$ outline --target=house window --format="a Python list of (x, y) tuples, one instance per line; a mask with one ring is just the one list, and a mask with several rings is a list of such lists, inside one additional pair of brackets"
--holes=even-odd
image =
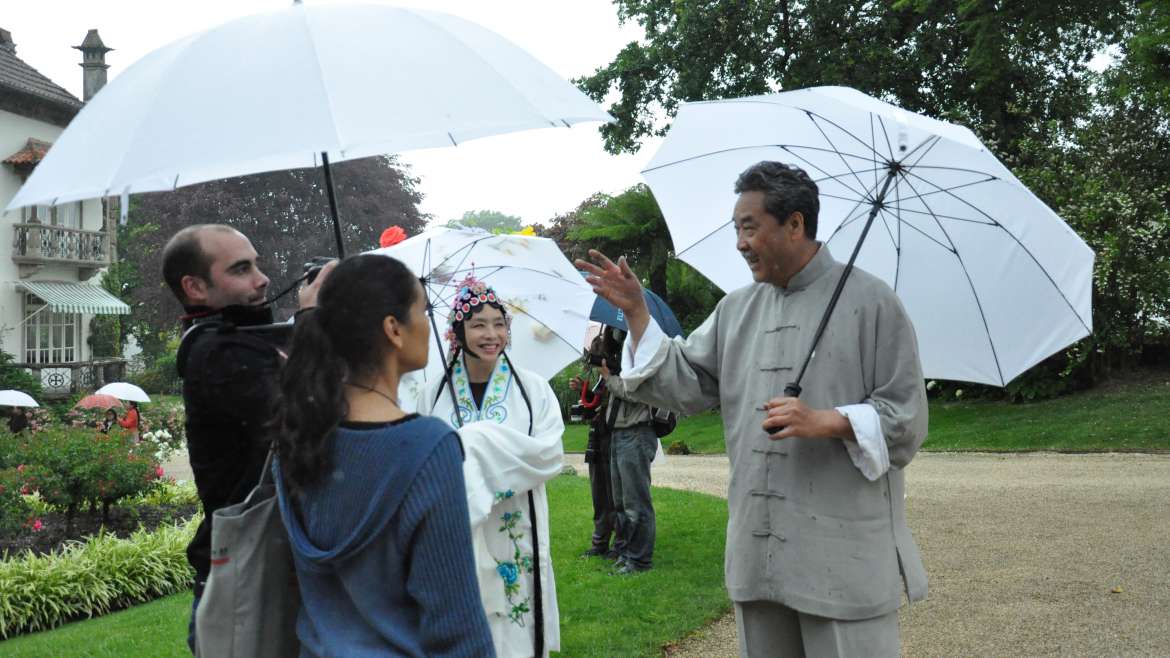
[(25, 313), (25, 362), (43, 364), (73, 363), (78, 361), (78, 342), (81, 315), (56, 312), (45, 307), (44, 301), (30, 294), (26, 296)]
[(81, 228), (82, 207), (82, 203), (80, 201), (63, 204), (54, 208), (54, 213), (51, 222), (52, 225), (75, 229)]
[(37, 221), (43, 223), (50, 223), (52, 216), (52, 207), (43, 205), (27, 206), (21, 209), (22, 222)]
[(22, 222), (36, 221), (48, 225), (77, 229), (81, 228), (82, 210), (82, 201), (68, 203), (53, 207), (44, 205), (30, 206), (22, 208)]

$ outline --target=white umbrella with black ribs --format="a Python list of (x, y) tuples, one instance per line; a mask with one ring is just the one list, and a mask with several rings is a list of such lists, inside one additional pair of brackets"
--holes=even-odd
[(511, 42), (472, 22), (443, 13), (373, 4), (302, 5), (298, 0), (286, 9), (240, 18), (180, 40), (151, 52), (112, 80), (77, 115), (8, 206), (9, 210), (25, 206), (165, 190), (217, 179), (292, 168), (323, 166), (339, 254), (344, 253), (328, 163), (416, 149), (455, 145), (471, 139), (533, 128), (565, 126), (586, 121), (608, 121), (612, 118), (573, 85)]
[[(442, 377), (447, 357), (442, 342), (454, 299), (469, 275), (493, 288), (510, 318), (510, 344), (506, 351), (517, 365), (549, 379), (582, 355), (582, 346), (596, 294), (551, 239), (518, 234), (496, 235), (480, 230), (440, 228), (431, 229), (392, 246), (370, 252), (394, 257), (402, 261), (422, 280), (432, 314), (435, 335), (426, 368), (403, 379), (402, 389), (407, 390)], [(413, 395), (400, 395), (403, 400), (412, 399)]]
[(966, 128), (905, 111), (849, 88), (819, 87), (763, 96), (683, 104), (663, 144), (643, 173), (664, 213), (677, 254), (726, 291), (751, 283), (751, 274), (738, 253), (731, 211), (735, 203), (734, 184), (739, 173), (762, 159), (800, 166), (818, 184), (820, 197), (818, 236), (841, 262), (855, 256), (857, 266), (885, 280), (898, 294), (916, 326), (925, 377), (1003, 385), (1041, 360), (1092, 332), (1091, 294), (1094, 254), (1066, 223), (1032, 193)]

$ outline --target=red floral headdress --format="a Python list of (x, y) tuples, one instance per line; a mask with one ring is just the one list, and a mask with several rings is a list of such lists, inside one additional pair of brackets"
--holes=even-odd
[(475, 308), (483, 304), (493, 303), (502, 305), (502, 301), (498, 297), (492, 288), (470, 273), (458, 285), (458, 291), (452, 303), (451, 312), (448, 317), (449, 328), (444, 335), (453, 353), (457, 344), (454, 328), (455, 323), (461, 322), (470, 315)]
[(379, 240), (379, 244), (381, 248), (389, 247), (399, 243), (406, 239), (406, 233), (400, 226), (394, 225), (384, 230), (381, 235)]

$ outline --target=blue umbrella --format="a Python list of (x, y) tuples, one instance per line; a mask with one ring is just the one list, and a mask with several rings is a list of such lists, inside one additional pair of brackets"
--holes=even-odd
[[(650, 314), (669, 338), (683, 334), (682, 328), (674, 313), (669, 307), (659, 296), (647, 289), (643, 288), (644, 295)], [(627, 325), (623, 311), (619, 309), (601, 297), (597, 297), (590, 313), (590, 319), (601, 323), (628, 331)]]

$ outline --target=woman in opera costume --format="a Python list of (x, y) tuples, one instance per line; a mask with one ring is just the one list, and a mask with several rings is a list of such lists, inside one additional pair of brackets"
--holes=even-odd
[(461, 283), (449, 319), (452, 356), (441, 379), (419, 389), (416, 410), (445, 420), (458, 429), (465, 451), (464, 471), (479, 585), (497, 654), (502, 657), (544, 656), (559, 649), (559, 617), (549, 545), (548, 507), (544, 483), (560, 474), (563, 460), (562, 438), (564, 427), (557, 399), (547, 381), (535, 373), (515, 366), (505, 351), (510, 342), (510, 317), (494, 290), (470, 276)]

